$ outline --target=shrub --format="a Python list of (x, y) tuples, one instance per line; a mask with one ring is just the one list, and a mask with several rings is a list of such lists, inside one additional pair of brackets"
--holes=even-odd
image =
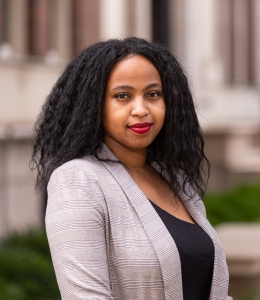
[(26, 300), (30, 299), (45, 300), (56, 300), (61, 299), (60, 296), (56, 280), (49, 250), (46, 235), (44, 231), (37, 231), (33, 230), (23, 234), (13, 234), (9, 237), (1, 242), (0, 247), (0, 300)]
[(253, 184), (243, 185), (236, 187), (229, 191), (218, 193), (214, 193), (206, 194), (204, 201), (206, 207), (207, 213), (208, 218), (212, 225), (216, 225), (220, 223), (227, 222), (260, 222), (260, 183), (255, 183)]

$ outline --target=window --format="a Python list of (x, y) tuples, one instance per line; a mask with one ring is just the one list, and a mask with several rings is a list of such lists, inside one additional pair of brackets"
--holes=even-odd
[(30, 56), (39, 58), (40, 57), (44, 58), (48, 63), (54, 63), (58, 58), (56, 41), (57, 31), (56, 33), (57, 27), (56, 21), (57, 17), (57, 0), (29, 0), (28, 11), (29, 18), (28, 19), (28, 53)]
[(163, 44), (168, 45), (169, 41), (168, 37), (169, 33), (168, 18), (168, 0), (153, 0), (152, 3), (152, 27), (153, 33), (152, 33), (154, 41), (158, 41)]
[(256, 61), (255, 56), (255, 25), (256, 27), (255, 7), (254, 0), (226, 0), (224, 1), (218, 1), (219, 9), (218, 13), (219, 27), (220, 28), (219, 35), (220, 54), (222, 59), (225, 70), (225, 75), (226, 81), (230, 83), (249, 84), (254, 84), (256, 79), (255, 64)]
[(11, 58), (12, 58), (13, 53), (12, 48), (10, 42), (10, 27), (9, 23), (10, 5), (10, 1), (6, 0), (0, 0), (0, 59), (3, 60), (7, 60)]

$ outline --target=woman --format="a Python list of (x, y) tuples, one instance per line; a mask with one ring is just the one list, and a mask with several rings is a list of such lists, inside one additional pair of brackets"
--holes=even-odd
[(164, 47), (136, 38), (129, 38), (122, 40), (111, 40), (94, 44), (77, 55), (67, 67), (57, 82), (48, 98), (37, 123), (34, 150), (32, 159), (38, 170), (37, 186), (41, 186), (48, 181), (48, 203), (46, 215), (46, 228), (54, 266), (62, 299), (181, 299), (188, 300), (227, 299), (228, 273), (224, 253), (214, 230), (207, 221), (204, 205), (197, 193), (204, 194), (206, 181), (203, 177), (203, 166), (208, 173), (208, 162), (203, 151), (204, 144), (187, 81), (177, 61)]

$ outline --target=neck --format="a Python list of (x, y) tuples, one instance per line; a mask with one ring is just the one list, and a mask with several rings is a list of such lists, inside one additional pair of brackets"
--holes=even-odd
[(147, 159), (147, 148), (135, 149), (127, 148), (124, 146), (114, 141), (109, 140), (105, 140), (106, 144), (118, 159), (121, 162), (125, 165), (131, 170), (135, 171), (139, 170), (143, 170), (147, 164), (146, 157)]

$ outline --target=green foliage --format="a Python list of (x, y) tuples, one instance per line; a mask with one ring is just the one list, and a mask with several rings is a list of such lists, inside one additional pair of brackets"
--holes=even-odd
[(234, 298), (234, 300), (259, 300), (259, 298), (258, 294), (254, 289), (253, 291), (250, 287), (249, 289), (244, 290), (239, 296)]
[(208, 218), (212, 225), (216, 225), (220, 223), (227, 222), (260, 222), (260, 183), (256, 183), (254, 184), (246, 185), (242, 185), (235, 188), (229, 191), (220, 193), (213, 193), (205, 195), (204, 202), (206, 207), (207, 213)]
[(58, 288), (51, 259), (45, 232), (31, 231), (25, 234), (14, 234), (1, 242), (0, 247), (0, 300), (26, 300), (30, 299), (45, 300), (56, 300), (61, 299)]

